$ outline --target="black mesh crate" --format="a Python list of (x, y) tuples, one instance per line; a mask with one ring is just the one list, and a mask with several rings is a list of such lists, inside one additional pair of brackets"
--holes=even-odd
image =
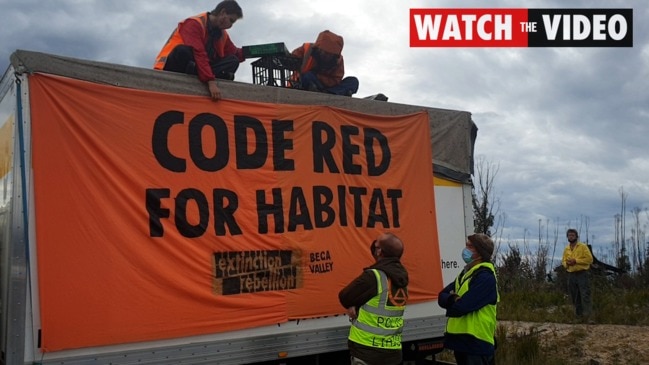
[(301, 59), (288, 55), (273, 55), (271, 56), (265, 56), (251, 63), (253, 72), (253, 84), (262, 85), (282, 87), (288, 87), (288, 81), (292, 73), (300, 68)]

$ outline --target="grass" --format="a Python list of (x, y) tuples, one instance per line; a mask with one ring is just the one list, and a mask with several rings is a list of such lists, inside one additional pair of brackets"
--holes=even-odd
[[(498, 320), (541, 322), (572, 323), (575, 319), (573, 307), (567, 294), (560, 283), (533, 283), (524, 288), (501, 293), (501, 301), (498, 306)], [(620, 288), (611, 278), (595, 276), (592, 281), (593, 313), (592, 319), (597, 323), (604, 324), (637, 325), (649, 326), (649, 288)]]
[[(498, 312), (498, 321), (518, 321), (544, 323), (575, 323), (574, 310), (565, 289), (566, 285), (560, 278), (554, 283), (530, 281), (524, 282), (517, 278), (518, 282), (508, 288), (505, 292), (501, 291)], [(576, 326), (566, 337), (546, 336), (541, 342), (540, 333), (532, 329), (520, 333), (508, 329), (504, 326), (498, 326), (496, 336), (498, 347), (496, 354), (496, 364), (501, 365), (582, 365), (562, 358), (558, 354), (560, 349), (566, 351), (579, 358), (584, 352), (580, 344), (587, 334), (585, 329)], [(616, 278), (594, 275), (592, 279), (593, 312), (592, 319), (599, 324), (612, 324), (649, 326), (649, 289), (644, 285), (629, 285), (629, 278)], [(454, 357), (450, 351), (446, 350), (436, 358), (443, 361), (454, 362)]]

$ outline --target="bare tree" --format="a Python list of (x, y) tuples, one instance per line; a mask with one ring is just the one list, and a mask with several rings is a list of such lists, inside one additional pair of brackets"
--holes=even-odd
[(484, 157), (478, 157), (476, 161), (476, 167), (474, 175), (472, 201), (474, 213), (474, 231), (477, 233), (483, 233), (493, 237), (492, 233), (495, 233), (499, 227), (496, 225), (496, 231), (493, 231), (496, 216), (500, 208), (500, 201), (495, 192), (494, 182), (499, 169), (499, 165), (486, 160)]
[[(553, 270), (555, 269), (554, 260), (556, 253), (556, 249), (558, 241), (559, 235), (559, 227), (556, 223), (555, 226), (553, 233), (553, 249), (551, 259), (550, 269)], [(556, 222), (560, 221), (557, 217)]]
[(548, 234), (548, 230), (549, 220), (546, 219), (545, 234), (545, 241), (543, 238), (543, 233), (542, 235), (543, 228), (542, 223), (542, 219), (538, 219), (538, 241), (533, 263), (532, 263), (534, 279), (537, 281), (541, 282), (545, 280), (547, 275), (546, 272), (548, 265), (548, 255), (549, 251)]
[(614, 248), (613, 246), (615, 260), (617, 261), (619, 260), (620, 244), (620, 234), (619, 232), (621, 224), (621, 218), (620, 214), (615, 214), (614, 217)]
[(638, 207), (634, 207), (631, 211), (633, 218), (633, 227), (631, 230), (631, 242), (633, 247), (632, 252), (632, 257), (634, 264), (633, 264), (639, 271), (643, 271), (644, 254), (643, 250), (644, 246), (644, 231), (640, 223), (640, 213), (643, 211)]
[(628, 197), (628, 194), (624, 192), (624, 188), (620, 187), (619, 191), (621, 199), (620, 222), (620, 241), (621, 247), (620, 254), (624, 253), (626, 256), (626, 240), (625, 234), (626, 226), (625, 228), (626, 205), (626, 201)]
[(626, 243), (625, 230), (626, 229), (625, 224), (626, 202), (628, 196), (627, 192), (626, 194), (621, 186), (619, 190), (621, 199), (621, 207), (620, 214), (615, 216), (616, 220), (616, 234), (617, 232), (616, 238), (617, 260), (616, 258), (617, 267), (628, 272), (632, 269), (631, 265), (627, 251)]

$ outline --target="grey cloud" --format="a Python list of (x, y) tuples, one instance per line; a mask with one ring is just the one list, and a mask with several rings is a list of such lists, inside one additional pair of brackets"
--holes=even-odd
[[(284, 42), (290, 50), (307, 41), (313, 41), (321, 30), (330, 29), (344, 35), (346, 70), (361, 79), (360, 96), (383, 92), (394, 102), (471, 111), (479, 130), (476, 152), (501, 165), (496, 185), (501, 197), (501, 211), (507, 214), (505, 234), (515, 240), (537, 229), (538, 219), (556, 219), (561, 228), (585, 216), (591, 220), (589, 231), (604, 245), (612, 239), (614, 214), (619, 213), (619, 187), (628, 189), (628, 207), (649, 207), (649, 151), (645, 145), (649, 130), (649, 27), (643, 20), (649, 18), (649, 4), (643, 1), (623, 0), (548, 0), (543, 2), (512, 0), (496, 0), (486, 3), (480, 0), (417, 0), (410, 2), (378, 1), (345, 1), (313, 2), (278, 0), (267, 6), (256, 0), (239, 0), (245, 17), (229, 31), (237, 45)], [(4, 2), (0, 16), (0, 71), (7, 69), (10, 54), (17, 48), (149, 68), (165, 40), (180, 20), (211, 8), (218, 2), (138, 1), (123, 0), (103, 1), (28, 1), (10, 0)], [(418, 49), (409, 47), (408, 10), (415, 7), (612, 8), (634, 8), (634, 47), (627, 49), (580, 48)], [(251, 83), (250, 59), (237, 71), (237, 80)]]

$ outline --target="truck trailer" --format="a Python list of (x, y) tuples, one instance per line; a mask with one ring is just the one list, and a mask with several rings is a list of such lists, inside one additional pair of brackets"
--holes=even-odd
[(410, 274), (409, 295), (402, 338), (404, 363), (435, 363), (434, 353), (440, 351), (446, 320), (436, 294), (461, 271), (460, 253), (467, 236), (473, 232), (472, 191), (473, 150), (477, 129), (468, 112), (341, 96), (231, 81), (218, 81), (224, 99), (214, 103), (207, 96), (205, 86), (192, 76), (16, 49), (0, 82), (0, 144), (2, 191), (0, 198), (0, 364), (345, 364), (350, 323), (338, 301), (337, 292), (373, 262), (369, 244), (382, 232), (393, 232), (406, 243), (402, 261)]

